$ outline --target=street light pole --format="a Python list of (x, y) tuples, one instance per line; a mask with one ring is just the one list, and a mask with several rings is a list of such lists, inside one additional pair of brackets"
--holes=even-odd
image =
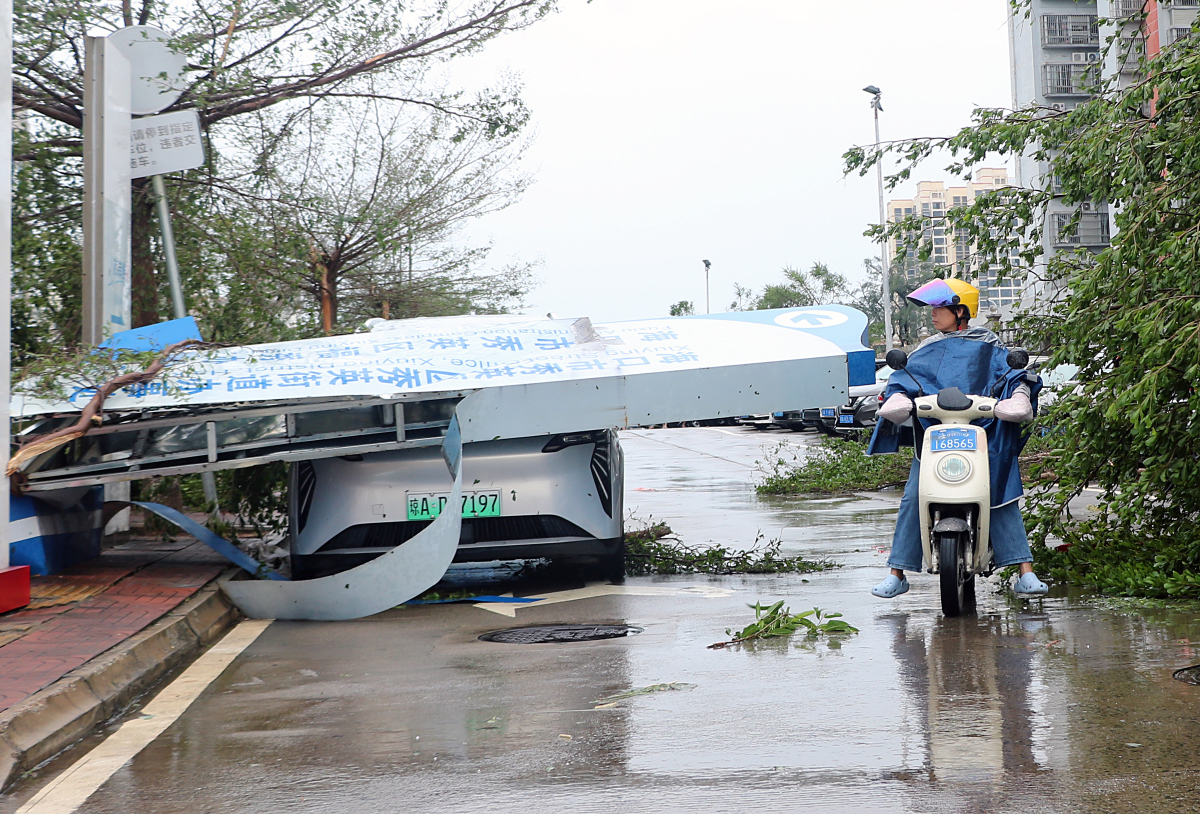
[(706, 315), (711, 313), (710, 307), (709, 288), (709, 273), (711, 264), (709, 260), (706, 259), (702, 261), (705, 268), (706, 305)]
[[(881, 236), (880, 245), (880, 260), (881, 266), (885, 351), (892, 349), (892, 324), (890, 282), (890, 272), (887, 261), (887, 241), (885, 236)], [(877, 153), (881, 142), (879, 122), (879, 114), (881, 110), (881, 90), (872, 84), (862, 89), (866, 92), (872, 94), (871, 106), (874, 114), (875, 144)], [(877, 171), (879, 223), (882, 229), (886, 229), (883, 176), (881, 156), (877, 156), (876, 165)]]

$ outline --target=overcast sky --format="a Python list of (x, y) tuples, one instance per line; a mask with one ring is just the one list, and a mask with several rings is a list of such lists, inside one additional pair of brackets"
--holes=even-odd
[[(525, 82), (523, 97), (532, 110), (534, 139), (524, 163), (536, 182), (519, 203), (473, 226), (470, 237), (494, 242), (493, 261), (540, 260), (540, 285), (530, 294), (525, 312), (612, 321), (666, 315), (671, 304), (685, 298), (705, 310), (704, 259), (711, 260), (711, 310), (727, 311), (736, 282), (759, 289), (788, 265), (806, 268), (817, 261), (859, 280), (863, 259), (879, 251), (861, 232), (878, 217), (875, 178), (842, 177), (840, 155), (850, 146), (874, 141), (869, 96), (860, 89), (872, 83), (883, 89), (882, 139), (947, 134), (966, 124), (974, 107), (1011, 105), (1004, 0), (956, 0), (821, 2), (814, 0), (562, 0), (561, 11), (523, 32), (505, 37), (455, 70), (454, 80), (470, 87), (510, 70)], [(928, 166), (919, 179), (949, 180), (940, 161)]]

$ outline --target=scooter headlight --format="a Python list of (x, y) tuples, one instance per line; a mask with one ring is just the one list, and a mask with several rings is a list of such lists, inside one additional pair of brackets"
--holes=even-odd
[(936, 471), (939, 478), (948, 483), (958, 483), (969, 477), (972, 472), (970, 462), (965, 458), (958, 455), (945, 455), (937, 462)]

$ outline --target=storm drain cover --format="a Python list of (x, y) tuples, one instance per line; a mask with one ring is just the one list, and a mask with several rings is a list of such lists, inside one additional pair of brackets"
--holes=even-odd
[(1180, 669), (1175, 671), (1173, 675), (1175, 679), (1185, 683), (1196, 685), (1200, 685), (1200, 665), (1195, 665), (1190, 667)]
[(627, 625), (614, 624), (610, 625), (559, 625), (515, 628), (485, 633), (478, 638), (482, 641), (517, 644), (563, 643), (599, 640), (625, 637), (642, 632), (643, 628)]

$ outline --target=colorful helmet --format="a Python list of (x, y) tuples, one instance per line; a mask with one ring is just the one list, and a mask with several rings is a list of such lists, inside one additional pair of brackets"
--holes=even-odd
[(954, 278), (934, 279), (918, 288), (908, 295), (907, 299), (915, 304), (933, 307), (957, 305), (966, 305), (971, 318), (977, 317), (979, 309), (979, 290), (971, 284)]

